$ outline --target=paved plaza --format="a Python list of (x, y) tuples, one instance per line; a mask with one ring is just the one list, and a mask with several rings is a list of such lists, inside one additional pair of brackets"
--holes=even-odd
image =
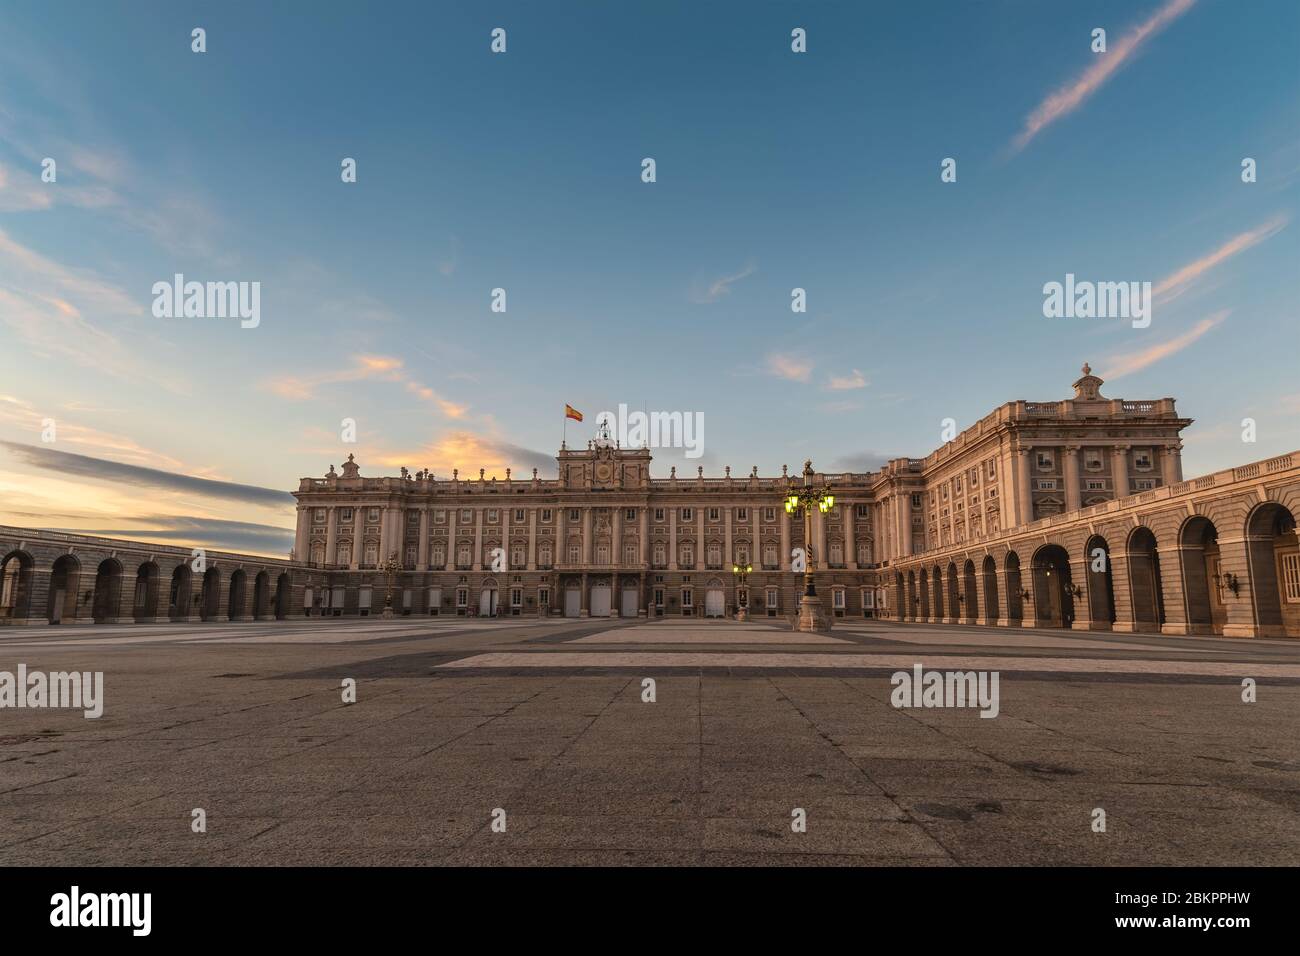
[[(919, 865), (1170, 864), (1275, 865), (1300, 863), (1300, 642), (841, 621), (830, 634), (795, 634), (782, 622), (437, 618), (242, 624), (6, 628), (0, 632), (0, 671), (103, 671), (104, 716), (85, 720), (80, 710), (0, 709), (0, 865), (187, 864), (830, 864)], [(998, 671), (999, 715), (986, 720), (973, 708), (895, 709), (889, 675), (919, 663), (927, 669)], [(1242, 702), (1244, 678), (1257, 681), (1257, 702)], [(205, 811), (206, 833), (192, 832), (193, 810)], [(343, 683), (356, 681), (356, 703), (343, 702)], [(1096, 809), (1105, 810), (1105, 832), (1093, 832)], [(643, 702), (645, 679), (654, 680), (655, 702)]]

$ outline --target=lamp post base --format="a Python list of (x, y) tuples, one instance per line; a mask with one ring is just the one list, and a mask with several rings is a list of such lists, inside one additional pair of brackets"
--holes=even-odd
[(818, 596), (803, 595), (801, 599), (799, 613), (795, 626), (795, 630), (803, 632), (818, 632), (831, 630), (832, 622)]
[(736, 610), (735, 615), (735, 620), (739, 622), (748, 621), (748, 612), (746, 608), (742, 607)]
[(385, 607), (381, 615), (382, 619), (388, 620), (394, 618), (394, 613), (392, 607)]

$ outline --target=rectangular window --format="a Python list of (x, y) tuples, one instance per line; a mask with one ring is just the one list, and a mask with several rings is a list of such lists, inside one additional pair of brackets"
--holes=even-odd
[(522, 509), (515, 509), (515, 523), (520, 524), (524, 523), (525, 519), (525, 511)]
[(496, 524), (498, 522), (499, 514), (497, 509), (489, 509), (487, 512), (487, 519), (488, 523)]
[(434, 519), (436, 524), (446, 524), (446, 512), (443, 510), (439, 510), (434, 512)]
[(538, 603), (541, 608), (549, 607), (549, 587), (540, 587), (538, 590)]
[(748, 520), (748, 509), (744, 508), (737, 508), (737, 521), (744, 522)]
[(580, 513), (579, 509), (569, 509), (569, 522), (576, 522), (580, 521)]
[(769, 522), (774, 522), (776, 519), (776, 512), (774, 507), (766, 507), (764, 510), (764, 521)]
[(1105, 482), (1100, 480), (1090, 480), (1085, 484), (1088, 491), (1105, 491)]
[(1134, 466), (1136, 470), (1147, 471), (1152, 470), (1152, 454), (1150, 450), (1144, 449), (1134, 451)]
[(845, 591), (842, 589), (836, 589), (832, 591), (833, 601), (833, 608), (841, 610), (845, 609)]
[(1153, 490), (1155, 486), (1155, 479), (1135, 479), (1134, 484), (1134, 491), (1144, 491)]
[(552, 518), (552, 511), (548, 508), (543, 508), (541, 514), (541, 519), (543, 523), (550, 523)]
[(1051, 470), (1054, 466), (1054, 458), (1051, 452), (1038, 451), (1037, 454), (1037, 466), (1039, 470)]
[(371, 508), (368, 512), (367, 520), (370, 522), (378, 522), (380, 517), (380, 512), (378, 508)]
[(635, 521), (637, 517), (637, 512), (635, 508), (625, 508), (625, 520), (629, 522)]
[(681, 521), (688, 522), (693, 520), (693, 509), (689, 508), (681, 508)]
[(986, 472), (987, 478), (991, 480), (996, 477), (996, 459), (989, 459), (986, 463)]
[(1282, 554), (1281, 559), (1281, 576), (1286, 603), (1300, 603), (1300, 552)]
[(468, 509), (462, 509), (461, 514), (461, 520), (462, 524), (468, 524), (472, 522), (472, 510)]
[(718, 508), (708, 508), (708, 520), (711, 522), (716, 522), (720, 520), (720, 513)]
[(343, 523), (350, 523), (353, 519), (353, 509), (349, 508), (344, 508), (340, 510), (340, 521)]
[(681, 590), (682, 606), (684, 608), (693, 608), (693, 590), (689, 588), (685, 588)]
[(654, 518), (656, 522), (663, 522), (665, 518), (665, 513), (663, 508), (655, 508), (654, 511)]

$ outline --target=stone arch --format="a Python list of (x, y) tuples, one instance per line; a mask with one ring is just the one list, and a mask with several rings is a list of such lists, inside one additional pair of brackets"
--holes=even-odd
[(21, 549), (16, 549), (4, 555), (0, 562), (0, 624), (27, 619), (30, 615), (34, 579), (35, 561), (31, 554)]
[(1300, 559), (1297, 555), (1296, 522), (1294, 511), (1279, 502), (1268, 501), (1257, 505), (1248, 515), (1245, 528), (1247, 568), (1251, 606), (1258, 637), (1300, 636), (1300, 565)]
[(247, 573), (242, 568), (238, 568), (230, 574), (226, 618), (231, 621), (241, 621), (246, 618), (245, 609), (247, 601)]
[(968, 558), (965, 562), (963, 568), (963, 582), (962, 593), (964, 609), (964, 617), (967, 623), (979, 623), (979, 604), (976, 568), (973, 559)]
[(1045, 627), (1068, 628), (1072, 626), (1074, 618), (1074, 585), (1072, 581), (1069, 554), (1061, 544), (1044, 544), (1035, 551), (1032, 561), (1034, 616), (1036, 625)]
[(1141, 632), (1160, 632), (1165, 619), (1161, 581), (1161, 574), (1156, 535), (1150, 528), (1143, 525), (1133, 529), (1126, 542), (1126, 549), (1133, 619), (1133, 630)]
[(996, 561), (992, 555), (985, 555), (982, 564), (982, 572), (984, 599), (984, 623), (991, 625), (996, 624), (999, 618), (1000, 607), (997, 584), (997, 572)]
[(270, 585), (270, 573), (264, 569), (256, 575), (254, 583), (253, 606), (252, 615), (254, 620), (262, 620), (271, 616), (270, 609), (271, 596)]
[(133, 617), (136, 622), (143, 623), (154, 622), (158, 617), (160, 570), (155, 561), (151, 560), (140, 564), (135, 575), (133, 605)]
[(1086, 540), (1084, 559), (1085, 563), (1089, 618), (1095, 628), (1112, 627), (1116, 619), (1114, 589), (1109, 542), (1103, 535), (1095, 534)]
[(288, 618), (290, 610), (291, 588), (291, 581), (290, 576), (286, 571), (278, 576), (276, 585), (274, 603), (274, 615), (276, 620), (284, 620)]
[(219, 620), (221, 616), (220, 605), (221, 587), (222, 583), (220, 569), (211, 564), (203, 574), (201, 589), (200, 616), (203, 621), (208, 622)]
[(52, 625), (64, 621), (75, 622), (77, 613), (79, 588), (82, 571), (81, 564), (76, 556), (70, 553), (62, 555), (53, 562), (47, 602), (47, 618)]
[(189, 619), (191, 610), (192, 572), (188, 563), (182, 562), (172, 572), (169, 586), (168, 599), (168, 617), (173, 621), (185, 621)]
[(100, 562), (95, 575), (92, 605), (92, 618), (95, 623), (116, 623), (121, 605), (124, 570), (122, 564), (115, 558), (107, 558)]
[(918, 603), (916, 589), (917, 583), (915, 571), (910, 569), (907, 573), (906, 582), (906, 592), (905, 596), (906, 606), (906, 620), (916, 621), (918, 610)]
[(1008, 551), (1004, 559), (1004, 569), (1006, 585), (1007, 605), (1007, 614), (1006, 619), (1011, 626), (1019, 626), (1023, 619), (1023, 593), (1021, 573), (1021, 562), (1016, 551)]
[(1185, 520), (1178, 532), (1179, 550), (1187, 627), (1188, 634), (1222, 634), (1226, 623), (1227, 611), (1220, 584), (1222, 577), (1217, 528), (1212, 520), (1204, 515), (1192, 515)]

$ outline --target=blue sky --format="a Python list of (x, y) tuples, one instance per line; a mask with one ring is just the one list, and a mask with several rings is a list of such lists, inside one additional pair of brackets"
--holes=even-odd
[[(1191, 475), (1300, 448), (1300, 396), (1295, 357), (1300, 251), (1300, 7), (1292, 2), (1138, 2), (351, 4), (18, 3), (7, 3), (0, 60), (0, 523), (98, 530), (279, 552), (293, 501), (257, 489), (289, 489), (354, 452), (367, 475), (422, 468), (550, 473), (566, 401), (589, 415), (568, 437), (586, 438), (596, 411), (628, 406), (704, 414), (706, 455), (697, 461), (661, 451), (657, 467), (774, 473), (809, 456), (824, 470), (873, 468), (882, 458), (929, 453), (947, 416), (964, 428), (1003, 401), (1062, 399), (1086, 359), (1116, 398), (1174, 397), (1196, 424), (1186, 433), (1185, 470)], [(1163, 289), (1146, 330), (1120, 320), (1044, 318), (1042, 286), (1069, 273), (1099, 281), (1146, 280)], [(152, 317), (152, 284), (180, 272), (190, 279), (261, 282), (261, 323)], [(791, 288), (807, 289), (808, 313), (790, 312)], [(507, 53), (489, 52), (492, 28), (507, 29)], [(790, 52), (792, 28), (807, 29), (808, 53)], [(340, 442), (341, 419), (358, 421), (358, 443)], [(342, 158), (358, 160), (358, 182), (340, 182)], [(1092, 28), (1107, 29), (1108, 53), (1090, 51)], [(57, 159), (58, 182), (40, 182), (42, 158)], [(957, 159), (957, 183), (939, 182), (943, 158)], [(1242, 158), (1258, 161), (1258, 182), (1241, 183)], [(508, 312), (489, 311), (494, 287), (507, 289)], [(207, 53), (190, 51), (193, 27), (207, 29)], [(1256, 443), (1241, 442), (1242, 418), (1257, 419)], [(657, 183), (639, 178), (645, 156), (657, 160)], [(41, 442), (43, 419), (55, 419), (57, 441)]]

